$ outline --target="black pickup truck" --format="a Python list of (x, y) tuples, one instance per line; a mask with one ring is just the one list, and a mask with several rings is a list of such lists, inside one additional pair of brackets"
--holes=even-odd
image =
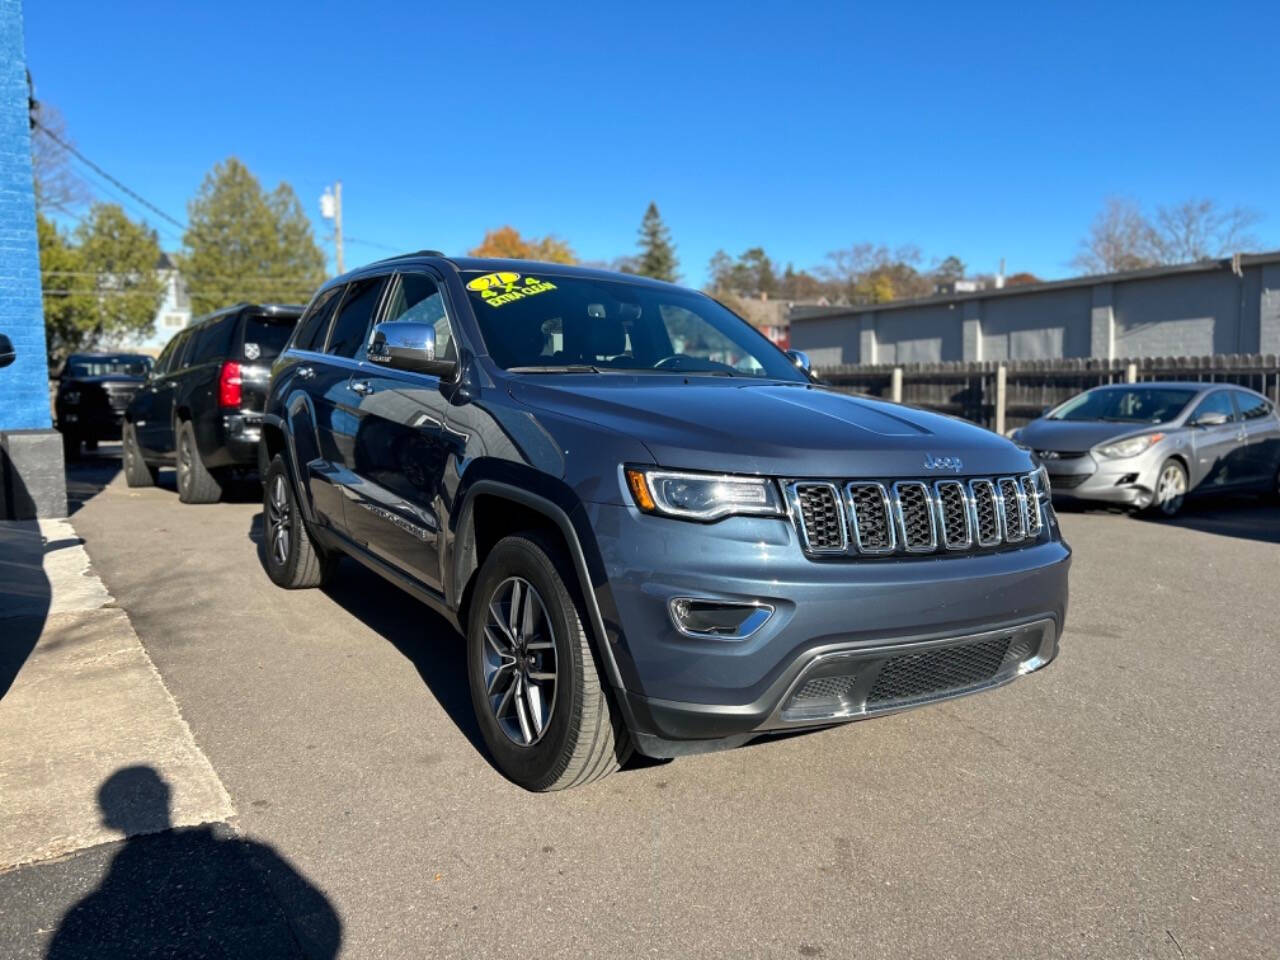
[(69, 355), (60, 373), (54, 405), (57, 427), (62, 435), (66, 460), (73, 460), (79, 456), (82, 444), (90, 448), (96, 447), (98, 441), (120, 440), (124, 412), (152, 368), (152, 358), (146, 355), (123, 353), (84, 353)]

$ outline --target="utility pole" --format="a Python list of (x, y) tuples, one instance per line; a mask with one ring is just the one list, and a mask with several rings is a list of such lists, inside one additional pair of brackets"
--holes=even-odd
[(334, 222), (334, 237), (336, 270), (339, 275), (345, 272), (344, 265), (342, 226), (342, 184), (340, 180), (334, 182), (333, 188), (326, 187), (320, 199), (321, 214), (323, 218)]

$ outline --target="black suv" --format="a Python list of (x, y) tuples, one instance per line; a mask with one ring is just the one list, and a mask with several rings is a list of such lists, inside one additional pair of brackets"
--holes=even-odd
[(150, 371), (153, 361), (148, 355), (124, 353), (84, 353), (69, 355), (60, 372), (54, 406), (56, 425), (62, 436), (66, 460), (73, 460), (79, 456), (82, 442), (91, 449), (100, 441), (119, 440), (125, 410)]
[(804, 357), (785, 354), (747, 323), (704, 294), (648, 279), (569, 266), (421, 254), (383, 261), (333, 280), (319, 291), (273, 369), (262, 434), (264, 565), (281, 587), (316, 586), (335, 574), (335, 558), (348, 554), (436, 609), (465, 633), (468, 680), (479, 727), (498, 769), (530, 790), (556, 789), (591, 781), (616, 768), (634, 748), (660, 758), (739, 744), (757, 736), (873, 716), (994, 687), (1036, 670), (1054, 658), (1065, 615), (1070, 552), (1059, 535), (1046, 481), (1027, 451), (998, 435), (951, 418), (825, 388), (806, 375)]
[(233, 471), (252, 470), (257, 464), (257, 450), (271, 362), (280, 354), (302, 312), (302, 306), (241, 304), (197, 319), (168, 342), (146, 381), (126, 409), (123, 431), (123, 456), (126, 481), (130, 487), (153, 486), (160, 466), (176, 466), (179, 498), (183, 503), (209, 503), (219, 500), (224, 482)]

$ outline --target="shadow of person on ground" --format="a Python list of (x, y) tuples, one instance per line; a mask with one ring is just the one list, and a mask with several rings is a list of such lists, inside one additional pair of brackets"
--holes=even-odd
[(104, 823), (127, 836), (98, 888), (66, 912), (49, 946), (48, 960), (96, 958), (329, 958), (338, 954), (343, 925), (328, 900), (270, 847), (239, 837), (226, 825), (171, 829), (170, 788), (152, 767), (134, 766), (115, 771), (100, 787), (98, 797)]

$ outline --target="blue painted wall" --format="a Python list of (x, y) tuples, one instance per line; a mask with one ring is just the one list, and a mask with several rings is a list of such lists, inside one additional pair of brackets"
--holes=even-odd
[(51, 427), (45, 340), (31, 164), (25, 55), (21, 0), (0, 0), (0, 331), (13, 341), (18, 359), (10, 366), (0, 370), (0, 431)]

